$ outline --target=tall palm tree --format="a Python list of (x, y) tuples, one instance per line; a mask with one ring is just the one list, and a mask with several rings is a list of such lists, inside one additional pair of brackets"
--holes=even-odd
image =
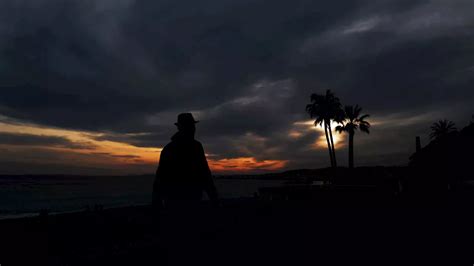
[(430, 138), (432, 139), (436, 139), (446, 135), (451, 132), (456, 130), (455, 123), (451, 121), (445, 119), (443, 120), (439, 120), (439, 121), (432, 124), (431, 129), (432, 133), (431, 131)]
[(359, 128), (359, 130), (368, 134), (370, 133), (369, 129), (371, 125), (365, 119), (369, 117), (369, 114), (361, 115), (362, 109), (361, 107), (357, 105), (353, 106), (349, 105), (350, 106), (345, 106), (344, 111), (344, 119), (340, 122), (342, 125), (337, 126), (336, 129), (339, 133), (347, 132), (349, 136), (349, 168), (354, 168), (354, 137), (355, 133)]
[(315, 94), (311, 94), (311, 103), (306, 106), (306, 110), (311, 118), (315, 118), (315, 126), (320, 125), (324, 128), (332, 167), (337, 167), (333, 137), (332, 135), (331, 120), (335, 120), (336, 118), (340, 116), (341, 111), (341, 107), (340, 100), (329, 90), (327, 90), (325, 95)]
[(332, 148), (330, 141), (329, 135), (328, 134), (328, 130), (326, 125), (326, 121), (325, 117), (327, 112), (326, 111), (325, 100), (323, 96), (318, 94), (312, 94), (311, 97), (311, 104), (306, 105), (306, 110), (310, 116), (310, 117), (315, 119), (314, 124), (316, 126), (321, 125), (319, 126), (324, 127), (325, 135), (327, 143), (329, 155), (330, 159), (331, 167), (334, 167), (334, 164)]

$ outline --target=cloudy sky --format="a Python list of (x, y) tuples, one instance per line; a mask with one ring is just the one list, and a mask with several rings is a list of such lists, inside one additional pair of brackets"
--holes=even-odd
[[(346, 104), (358, 104), (371, 115), (372, 131), (370, 135), (356, 134), (355, 160), (357, 165), (403, 165), (414, 150), (415, 136), (420, 135), (423, 143), (427, 144), (430, 124), (439, 119), (452, 119), (460, 127), (468, 122), (474, 111), (474, 2), (470, 0), (381, 0), (307, 1), (216, 0), (5, 0), (0, 2), (0, 173), (134, 174), (154, 172), (161, 150), (175, 130), (174, 124), (177, 113), (191, 111), (199, 121), (197, 137), (204, 145), (211, 167), (215, 173), (276, 171), (284, 169), (324, 167), (330, 165), (322, 130), (314, 127), (305, 111), (311, 93), (321, 93), (330, 88)], [(336, 135), (338, 159), (343, 166), (347, 162), (346, 135)]]

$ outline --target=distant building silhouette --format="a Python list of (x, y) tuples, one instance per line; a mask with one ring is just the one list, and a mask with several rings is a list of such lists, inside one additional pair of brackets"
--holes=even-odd
[(408, 189), (412, 189), (413, 193), (420, 195), (436, 195), (440, 197), (446, 194), (446, 188), (455, 188), (457, 183), (473, 178), (472, 163), (472, 154), (474, 150), (474, 124), (471, 124), (459, 131), (452, 129), (454, 127), (444, 127), (439, 130), (442, 134), (436, 134), (431, 142), (410, 157), (411, 176), (409, 176), (406, 184)]

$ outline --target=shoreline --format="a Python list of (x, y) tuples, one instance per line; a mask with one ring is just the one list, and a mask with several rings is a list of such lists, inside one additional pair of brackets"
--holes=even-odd
[[(104, 207), (98, 210), (94, 210), (94, 208), (88, 209), (86, 208), (73, 210), (52, 212), (48, 212), (47, 215), (49, 217), (67, 215), (71, 215), (69, 214), (75, 215), (85, 213), (83, 214), (92, 213), (98, 213), (110, 211), (119, 211), (123, 209), (136, 208), (140, 208), (151, 207), (151, 201), (150, 203), (138, 204), (129, 204)], [(37, 210), (39, 211), (18, 214), (6, 215), (0, 215), (0, 223), (4, 221), (12, 221), (26, 219), (33, 219), (41, 217), (41, 210)], [(238, 198), (225, 198), (220, 200), (227, 203), (247, 201), (254, 199), (250, 197), (240, 197)], [(203, 204), (206, 205), (209, 200), (202, 200)]]

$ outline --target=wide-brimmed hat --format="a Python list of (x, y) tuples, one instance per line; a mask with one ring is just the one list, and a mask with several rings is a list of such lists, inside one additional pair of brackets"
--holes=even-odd
[(177, 123), (176, 121), (175, 125), (185, 125), (198, 123), (200, 121), (196, 121), (191, 113), (180, 113), (177, 118)]

